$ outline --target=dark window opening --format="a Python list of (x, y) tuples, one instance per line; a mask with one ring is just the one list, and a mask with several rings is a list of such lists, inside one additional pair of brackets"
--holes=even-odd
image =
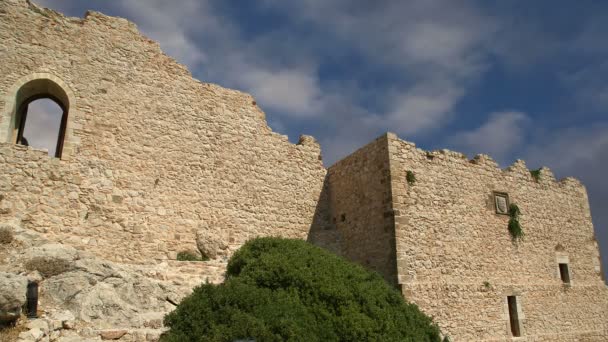
[(29, 99), (22, 104), (19, 111), (19, 117), (17, 137), (16, 143), (21, 145), (30, 146), (39, 149), (47, 149), (49, 156), (60, 158), (63, 146), (64, 136), (67, 117), (67, 113), (64, 106), (57, 100), (50, 96), (44, 95), (34, 97)]
[(570, 283), (570, 277), (569, 273), (568, 264), (566, 263), (560, 263), (559, 265), (560, 277), (563, 283), (568, 284)]
[(514, 337), (518, 337), (522, 335), (521, 334), (518, 316), (517, 303), (516, 296), (508, 296), (507, 298), (510, 322), (511, 332)]

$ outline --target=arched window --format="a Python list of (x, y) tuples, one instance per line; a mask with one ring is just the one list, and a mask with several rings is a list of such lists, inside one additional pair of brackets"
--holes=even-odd
[(16, 91), (14, 111), (11, 120), (11, 139), (13, 143), (35, 147), (48, 150), (50, 156), (61, 158), (63, 150), (70, 103), (67, 93), (59, 84), (48, 78), (38, 78), (26, 82)]
[(48, 150), (49, 156), (61, 157), (64, 138), (67, 115), (67, 111), (64, 105), (55, 97), (45, 94), (43, 95), (37, 95), (28, 99), (20, 106), (18, 116), (20, 120), (17, 132), (16, 143), (22, 145), (31, 146), (35, 148)]

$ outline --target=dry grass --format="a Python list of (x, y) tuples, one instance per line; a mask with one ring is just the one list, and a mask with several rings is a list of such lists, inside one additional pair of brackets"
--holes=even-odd
[(56, 258), (35, 257), (27, 262), (25, 266), (27, 270), (33, 271), (37, 271), (46, 278), (61, 274), (68, 271), (72, 268), (70, 264), (67, 260)]
[(0, 244), (10, 244), (14, 239), (14, 235), (12, 230), (8, 227), (0, 227)]
[(15, 325), (10, 325), (6, 326), (0, 325), (0, 342), (12, 342), (17, 341), (19, 334), (27, 330), (24, 323), (26, 319), (24, 315), (22, 315)]

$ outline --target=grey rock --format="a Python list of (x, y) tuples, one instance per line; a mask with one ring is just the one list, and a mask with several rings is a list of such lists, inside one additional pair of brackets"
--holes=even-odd
[(27, 281), (26, 277), (10, 273), (0, 272), (0, 322), (12, 322), (19, 318), (21, 312), (21, 308), (26, 302)]
[(25, 341), (40, 341), (45, 335), (43, 331), (38, 328), (34, 328), (27, 331), (23, 332), (19, 334), (19, 339)]
[(205, 223), (201, 223), (196, 233), (196, 239), (197, 247), (201, 253), (211, 259), (215, 259), (224, 253), (221, 253), (228, 248), (228, 236), (225, 230), (220, 229), (216, 226), (212, 227)]
[(73, 247), (61, 244), (50, 243), (40, 246), (31, 248), (25, 251), (24, 259), (30, 260), (36, 257), (38, 258), (59, 259), (65, 260), (71, 262), (77, 260), (79, 257), (79, 252)]
[(75, 261), (73, 270), (45, 280), (42, 284), (42, 291), (56, 302), (61, 303), (73, 313), (77, 320), (93, 323), (100, 328), (109, 328), (117, 326), (126, 327), (139, 327), (146, 322), (139, 317), (141, 313), (149, 312), (170, 311), (174, 307), (166, 299), (173, 291), (166, 286), (162, 286), (156, 282), (122, 266), (96, 259), (83, 259)]
[(33, 319), (35, 320), (28, 321), (26, 325), (26, 326), (29, 330), (38, 329), (43, 332), (44, 335), (47, 335), (49, 332), (49, 323), (44, 319)]

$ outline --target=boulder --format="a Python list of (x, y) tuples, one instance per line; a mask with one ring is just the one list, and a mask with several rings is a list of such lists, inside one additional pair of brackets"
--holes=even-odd
[(20, 317), (22, 307), (26, 302), (27, 278), (22, 276), (4, 272), (0, 272), (0, 322), (5, 323), (14, 321)]
[(74, 248), (70, 246), (65, 245), (56, 243), (48, 243), (37, 247), (33, 247), (29, 249), (25, 252), (25, 259), (31, 259), (35, 257), (42, 258), (67, 260), (65, 261), (71, 262), (79, 258), (79, 252)]
[(21, 341), (28, 342), (36, 342), (41, 340), (45, 335), (43, 331), (38, 328), (34, 328), (19, 334), (19, 338)]
[(77, 320), (92, 323), (98, 328), (105, 329), (117, 326), (126, 327), (140, 327), (142, 323), (138, 316), (144, 312), (168, 312), (173, 309), (173, 305), (167, 301), (167, 296), (173, 293), (173, 289), (165, 287), (123, 266), (93, 258), (86, 258), (75, 261), (72, 270), (47, 279), (42, 284), (41, 291), (55, 302), (59, 303), (72, 312)]
[(226, 231), (216, 227), (211, 227), (205, 223), (201, 223), (196, 234), (196, 239), (197, 247), (203, 256), (205, 256), (212, 260), (225, 253), (223, 253), (228, 247), (228, 235)]
[(79, 259), (79, 252), (73, 247), (60, 244), (45, 244), (41, 246), (29, 248), (24, 254), (25, 266), (27, 270), (37, 272), (44, 278), (52, 277), (72, 270), (72, 264)]

